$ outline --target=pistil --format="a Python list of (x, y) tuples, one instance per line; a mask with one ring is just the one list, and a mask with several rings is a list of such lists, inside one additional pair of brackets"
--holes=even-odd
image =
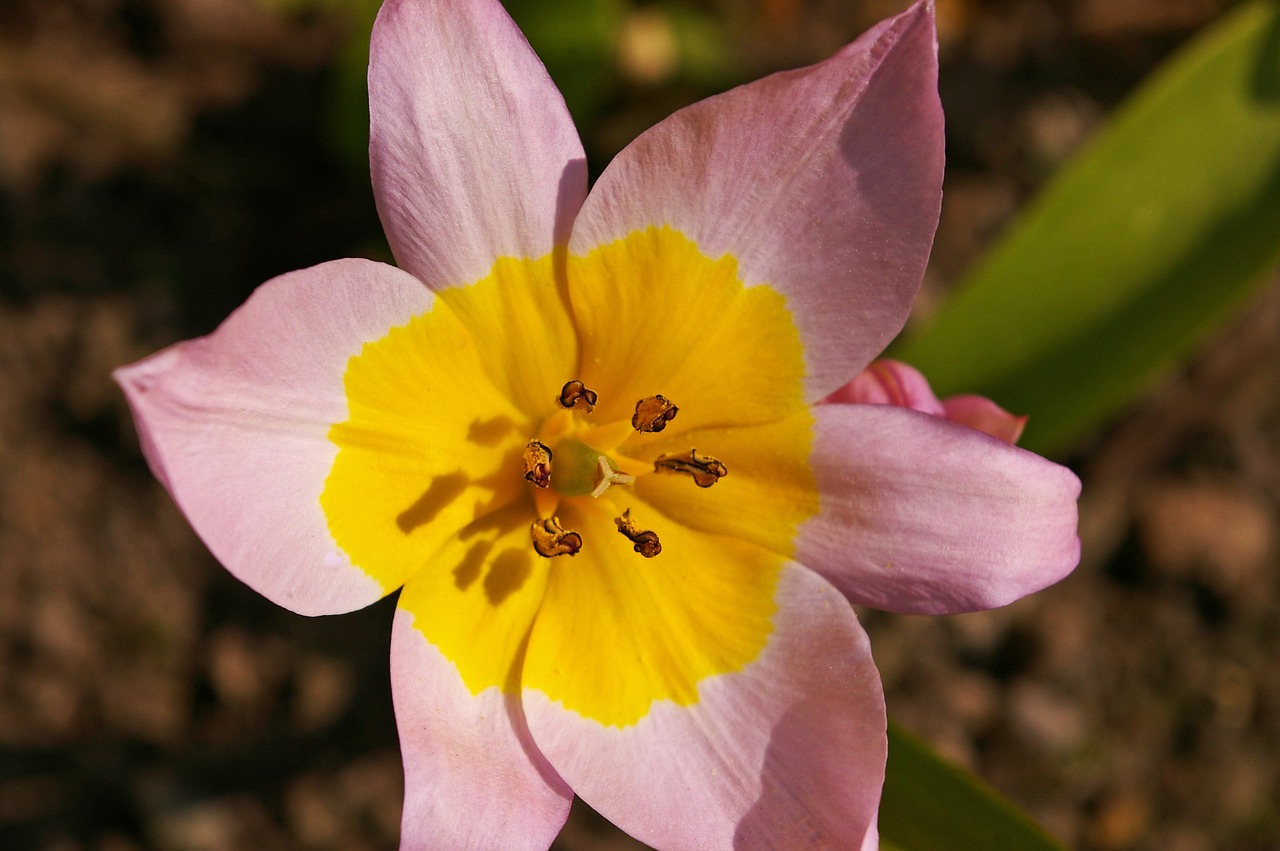
[(591, 492), (592, 498), (600, 498), (611, 486), (630, 484), (634, 482), (634, 476), (613, 469), (607, 457), (603, 454), (598, 456), (598, 466), (599, 476), (596, 486)]
[(554, 490), (561, 495), (570, 497), (590, 495), (599, 496), (611, 485), (628, 483), (634, 479), (624, 473), (618, 472), (609, 458), (593, 447), (574, 438), (564, 438), (555, 444), (553, 452), (555, 460)]

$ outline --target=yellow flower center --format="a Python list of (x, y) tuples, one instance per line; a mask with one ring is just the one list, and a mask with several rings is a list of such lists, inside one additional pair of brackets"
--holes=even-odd
[(733, 257), (707, 258), (692, 241), (670, 228), (650, 228), (581, 255), (499, 260), (484, 280), (443, 291), (432, 310), (370, 342), (348, 364), (345, 380), (349, 417), (328, 432), (339, 450), (320, 501), (335, 540), (357, 565), (390, 591), (404, 584), (399, 604), (423, 635), (452, 662), (470, 691), (535, 689), (585, 717), (620, 726), (635, 723), (659, 700), (692, 705), (705, 678), (739, 670), (757, 656), (771, 634), (776, 579), (799, 526), (819, 508), (808, 462), (813, 420), (803, 402), (804, 357), (798, 333), (781, 295), (767, 285), (743, 286)]
[[(530, 534), (535, 552), (544, 557), (576, 556), (582, 547), (581, 535), (561, 527), (555, 513), (560, 497), (601, 497), (615, 485), (632, 485), (645, 471), (628, 457), (626, 467), (636, 470), (631, 473), (606, 453), (571, 435), (584, 433), (615, 446), (622, 433), (615, 425), (592, 429), (566, 421), (562, 411), (541, 429), (548, 438), (562, 435), (553, 449), (540, 439), (530, 440), (523, 451), (524, 478), (539, 489), (554, 489), (554, 496), (535, 494), (535, 503), (543, 517), (531, 525)], [(687, 453), (659, 455), (652, 465), (654, 471), (687, 473), (698, 487), (708, 488), (728, 473), (726, 466), (717, 459), (699, 453), (694, 449)], [(655, 395), (639, 400), (630, 422), (636, 433), (650, 434), (662, 431), (678, 412), (678, 408), (663, 396)], [(619, 532), (632, 542), (634, 551), (651, 559), (661, 552), (660, 541), (654, 531), (639, 529), (628, 508), (614, 520)], [(557, 400), (568, 410), (579, 409), (590, 415), (599, 397), (577, 379), (564, 384)]]

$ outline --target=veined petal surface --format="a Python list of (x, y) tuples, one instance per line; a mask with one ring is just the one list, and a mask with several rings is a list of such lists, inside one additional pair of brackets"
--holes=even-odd
[(1078, 564), (1080, 550), (1077, 526), (1078, 478), (1067, 469), (981, 432), (906, 408), (883, 405), (817, 405), (812, 467), (822, 503), (818, 514), (800, 527), (794, 557), (828, 578), (855, 603), (902, 613), (937, 614), (989, 609), (1006, 604), (1060, 580)]
[(342, 260), (283, 275), (264, 284), (210, 336), (177, 344), (115, 373), (129, 400), (149, 464), (211, 551), (235, 576), (281, 606), (308, 615), (349, 611), (371, 603), (390, 590), (356, 567), (332, 536), (319, 499), (339, 448), (329, 438), (330, 428), (349, 415), (344, 380), (349, 359), (367, 343), (430, 308), (434, 297), (417, 279), (393, 267), (362, 260)]
[(570, 226), (586, 192), (586, 167), (581, 145), (564, 102), (541, 63), (497, 0), (386, 0), (377, 16), (371, 40), (369, 79), (371, 126), (370, 154), (375, 196), (384, 228), (399, 265), (435, 289), (477, 281), (499, 257), (537, 258), (566, 243)]
[[(703, 680), (692, 703), (659, 700), (634, 724), (614, 725), (583, 717), (540, 690), (525, 685), (524, 706), (533, 738), (560, 774), (587, 803), (631, 835), (661, 849), (728, 848), (860, 848), (874, 824), (886, 758), (885, 710), (879, 678), (864, 634), (846, 600), (823, 579), (797, 565), (782, 568), (773, 598), (777, 606), (766, 642), (757, 657), (740, 670)], [(588, 648), (606, 666), (614, 653), (619, 666), (630, 666), (625, 647)], [(536, 653), (536, 631), (529, 650)]]
[(648, 227), (669, 226), (692, 240), (706, 257), (734, 256), (745, 285), (769, 284), (784, 295), (803, 339), (806, 364), (805, 399), (817, 402), (861, 370), (901, 329), (920, 283), (939, 215), (943, 159), (942, 115), (936, 87), (936, 37), (931, 3), (920, 2), (816, 66), (775, 75), (687, 107), (643, 134), (616, 157), (593, 188), (574, 226), (570, 247), (575, 255)]

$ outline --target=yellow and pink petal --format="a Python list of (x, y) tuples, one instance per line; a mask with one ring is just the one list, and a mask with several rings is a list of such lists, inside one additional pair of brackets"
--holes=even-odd
[(433, 558), (432, 568), (411, 579), (402, 593), (393, 627), (391, 661), (392, 688), (405, 773), (405, 795), (401, 848), (460, 848), (546, 849), (566, 819), (573, 794), (532, 741), (521, 709), (518, 684), (526, 639), (546, 585), (548, 562), (535, 556), (528, 544), (528, 514), (508, 509), (472, 525)]
[[(333, 539), (355, 564), (388, 588), (396, 587), (422, 569), (435, 570), (442, 551), (455, 544), (457, 535), (479, 517), (493, 514), (514, 503), (527, 512), (533, 512), (526, 484), (519, 477), (520, 454), (534, 422), (490, 381), (491, 364), (481, 343), (487, 335), (482, 327), (475, 334), (442, 296), (437, 295), (431, 308), (367, 341), (348, 361), (343, 379), (348, 415), (331, 426), (328, 439), (338, 448), (319, 500)], [(458, 291), (483, 301), (505, 290), (514, 296), (521, 278), (502, 280), (491, 278)], [(553, 404), (550, 391), (543, 396), (542, 407), (549, 410)]]
[(370, 150), (374, 192), (382, 222), (398, 264), (436, 290), (472, 282), (488, 274), (497, 257), (538, 258), (567, 243), (569, 229), (586, 193), (586, 160), (563, 99), (523, 36), (497, 0), (386, 0), (377, 16), (370, 49), (369, 89), (371, 122)]
[(302, 614), (337, 613), (366, 606), (398, 586), (404, 575), (376, 576), (359, 568), (335, 541), (320, 500), (339, 448), (330, 440), (330, 428), (349, 414), (344, 378), (349, 359), (373, 339), (431, 308), (434, 298), (414, 277), (392, 267), (361, 260), (342, 260), (284, 275), (265, 284), (210, 336), (178, 344), (115, 373), (130, 403), (148, 462), (212, 553), (238, 578), (278, 604)]
[[(886, 758), (884, 701), (866, 637), (844, 598), (820, 577), (792, 563), (779, 566), (770, 600), (773, 607), (758, 653), (733, 669), (699, 679), (692, 694), (654, 700), (639, 718), (621, 723), (584, 711), (535, 679), (526, 681), (522, 700), (530, 731), (541, 750), (580, 797), (632, 836), (659, 848), (859, 848), (873, 829)], [(540, 618), (530, 642), (529, 666), (550, 665), (552, 653), (566, 653), (559, 665), (584, 667), (587, 672), (634, 672), (635, 663), (625, 646), (593, 644), (569, 646), (546, 635)], [(718, 620), (696, 635), (686, 635), (681, 624), (668, 624), (696, 655), (727, 640)], [(711, 562), (704, 568), (717, 573), (723, 568)]]
[(592, 189), (572, 230), (571, 249), (577, 256), (650, 227), (668, 227), (692, 241), (706, 258), (732, 257), (747, 288), (767, 284), (783, 295), (804, 345), (804, 400), (817, 402), (867, 365), (901, 329), (920, 283), (939, 214), (943, 162), (942, 117), (936, 86), (936, 38), (931, 4), (918, 3), (825, 61), (805, 69), (777, 74), (685, 108), (643, 134), (615, 158)]
[(695, 490), (668, 476), (645, 476), (636, 482), (635, 493), (667, 515), (707, 534), (733, 536), (795, 559), (826, 576), (855, 603), (895, 611), (933, 614), (998, 607), (1059, 580), (1077, 564), (1079, 555), (1076, 508), (1080, 481), (1067, 469), (987, 435), (902, 406), (826, 403), (777, 422), (752, 427), (699, 429), (651, 444), (643, 458), (685, 443), (716, 447), (722, 458), (732, 459), (731, 474), (708, 490)]

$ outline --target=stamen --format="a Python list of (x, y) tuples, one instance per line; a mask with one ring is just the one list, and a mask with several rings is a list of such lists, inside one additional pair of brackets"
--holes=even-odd
[(534, 549), (541, 556), (547, 558), (563, 555), (574, 556), (580, 551), (583, 545), (582, 537), (578, 533), (561, 527), (558, 517), (554, 516), (548, 519), (536, 521), (531, 525), (530, 534)]
[(583, 408), (589, 413), (593, 411), (598, 399), (597, 393), (585, 387), (582, 381), (574, 379), (568, 382), (563, 386), (558, 399), (559, 404), (566, 409)]
[(623, 515), (614, 520), (618, 527), (618, 531), (629, 539), (634, 545), (633, 550), (646, 558), (652, 558), (659, 554), (662, 548), (657, 534), (650, 530), (641, 531), (631, 517), (629, 508), (624, 511)]
[(598, 468), (600, 476), (595, 487), (591, 492), (592, 498), (597, 498), (604, 494), (613, 485), (619, 485), (630, 484), (634, 482), (634, 476), (626, 473), (614, 470), (605, 456), (601, 454), (598, 458)]
[(634, 414), (631, 421), (632, 427), (642, 433), (660, 433), (678, 412), (678, 408), (661, 394), (644, 398), (637, 402)]
[(551, 481), (552, 452), (548, 446), (536, 440), (530, 440), (523, 453), (524, 471), (524, 478), (539, 488), (548, 488)]
[(694, 448), (682, 455), (670, 454), (660, 455), (654, 462), (654, 469), (658, 472), (676, 472), (691, 475), (697, 487), (706, 488), (710, 487), (727, 474), (727, 469), (723, 463), (708, 455), (701, 454)]

